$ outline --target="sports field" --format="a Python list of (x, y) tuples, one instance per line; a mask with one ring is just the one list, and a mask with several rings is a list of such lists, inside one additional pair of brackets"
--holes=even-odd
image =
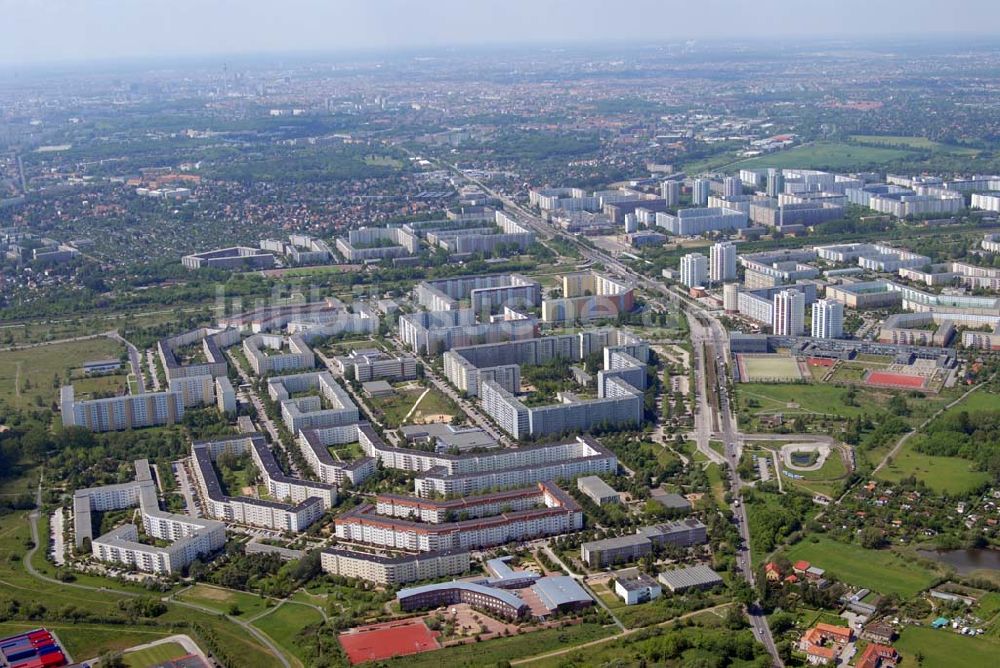
[(178, 643), (170, 642), (172, 643), (163, 643), (134, 652), (130, 652), (123, 655), (123, 659), (126, 666), (130, 668), (149, 668), (153, 666), (157, 666), (171, 660), (185, 656), (189, 653)]
[(926, 387), (926, 379), (920, 376), (884, 371), (873, 371), (867, 375), (864, 384), (876, 387), (882, 387), (902, 389), (922, 389)]
[(816, 566), (826, 569), (828, 575), (834, 579), (878, 592), (885, 595), (895, 593), (907, 598), (932, 585), (937, 580), (934, 573), (888, 550), (868, 550), (857, 545), (843, 543), (826, 538), (809, 538), (798, 543), (789, 549), (787, 555), (793, 562), (802, 559), (809, 561)]
[(357, 628), (339, 636), (339, 641), (352, 665), (369, 661), (375, 661), (394, 657), (424, 652), (440, 648), (437, 640), (438, 632), (432, 632), (421, 619), (400, 621)]
[(795, 358), (782, 355), (748, 355), (742, 354), (738, 356), (740, 367), (740, 377), (745, 382), (758, 382), (765, 381), (784, 382), (801, 380), (802, 376), (798, 362)]

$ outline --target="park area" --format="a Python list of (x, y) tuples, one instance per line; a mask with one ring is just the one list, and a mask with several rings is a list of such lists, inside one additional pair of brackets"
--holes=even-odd
[(793, 562), (800, 560), (809, 561), (812, 565), (825, 569), (828, 577), (854, 586), (867, 588), (884, 595), (897, 594), (904, 598), (908, 598), (933, 585), (937, 578), (935, 573), (889, 550), (869, 550), (856, 545), (844, 543), (823, 537), (804, 539), (787, 550), (787, 556)]
[(369, 398), (370, 405), (379, 413), (377, 417), (383, 421), (387, 427), (394, 428), (408, 424), (425, 424), (438, 422), (450, 422), (453, 417), (462, 413), (459, 409), (447, 396), (435, 388), (422, 386), (414, 381), (396, 386), (390, 395)]
[(895, 645), (896, 649), (902, 654), (904, 666), (945, 667), (950, 666), (963, 667), (995, 665), (996, 656), (1000, 649), (1000, 641), (990, 634), (972, 637), (959, 634), (947, 629), (936, 629), (910, 626), (903, 629)]
[(740, 377), (743, 382), (784, 382), (797, 381), (803, 379), (798, 360), (789, 356), (777, 354), (739, 354), (738, 359)]

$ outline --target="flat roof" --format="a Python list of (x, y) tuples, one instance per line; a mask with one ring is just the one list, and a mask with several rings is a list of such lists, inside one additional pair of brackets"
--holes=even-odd
[(593, 601), (589, 594), (581, 587), (579, 583), (570, 576), (563, 575), (561, 576), (550, 576), (539, 578), (532, 587), (549, 610), (553, 610), (562, 605), (589, 601)]
[(586, 487), (588, 491), (601, 497), (615, 496), (619, 493), (599, 477), (594, 475), (590, 475), (578, 478), (577, 482), (578, 486)]
[(722, 579), (721, 576), (709, 567), (704, 565), (698, 565), (679, 569), (664, 571), (659, 574), (660, 581), (673, 589), (707, 585), (721, 583)]

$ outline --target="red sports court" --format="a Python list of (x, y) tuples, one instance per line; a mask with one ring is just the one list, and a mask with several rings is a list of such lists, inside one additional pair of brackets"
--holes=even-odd
[(911, 389), (922, 389), (925, 385), (925, 378), (919, 376), (881, 371), (872, 371), (867, 377), (865, 381), (867, 385)]
[(431, 651), (440, 647), (436, 639), (440, 632), (429, 630), (421, 618), (395, 622), (390, 622), (357, 628), (339, 635), (339, 641), (352, 665), (399, 656)]

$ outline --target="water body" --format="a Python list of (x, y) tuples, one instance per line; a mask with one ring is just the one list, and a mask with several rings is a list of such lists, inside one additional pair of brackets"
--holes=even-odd
[(979, 549), (929, 550), (918, 550), (919, 554), (923, 557), (932, 559), (941, 563), (954, 567), (959, 574), (967, 574), (977, 570), (987, 569), (1000, 570), (1000, 549)]

